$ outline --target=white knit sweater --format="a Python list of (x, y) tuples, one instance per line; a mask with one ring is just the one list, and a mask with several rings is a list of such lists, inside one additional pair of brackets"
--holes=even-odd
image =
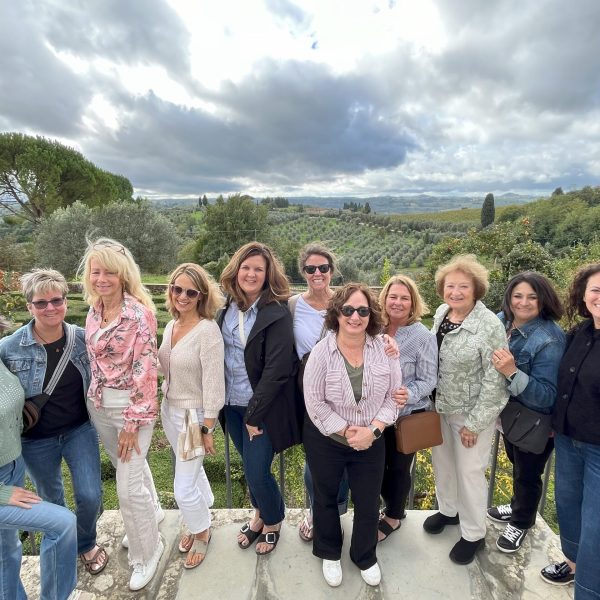
[(203, 408), (205, 418), (216, 418), (224, 404), (225, 394), (224, 371), (224, 349), (222, 336), (219, 328), (215, 321), (203, 319), (171, 348), (171, 343), (174, 321), (170, 321), (165, 329), (161, 346), (158, 353), (161, 371), (165, 377), (162, 389), (164, 396), (171, 406), (182, 408)]

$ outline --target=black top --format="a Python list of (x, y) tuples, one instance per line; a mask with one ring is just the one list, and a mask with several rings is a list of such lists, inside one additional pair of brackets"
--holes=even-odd
[(440, 325), (436, 334), (437, 343), (439, 352), (443, 339), (447, 333), (456, 329), (460, 327), (461, 323), (455, 323), (449, 320), (447, 314)]
[[(40, 439), (67, 433), (86, 422), (89, 418), (86, 407), (83, 380), (77, 368), (69, 361), (64, 372), (52, 394), (42, 409), (41, 417), (37, 424), (22, 436), (32, 439)], [(66, 341), (66, 333), (62, 338), (49, 344), (44, 344), (47, 356), (47, 364), (43, 386), (43, 390), (50, 380), (60, 360)]]
[(594, 329), (592, 320), (587, 320), (567, 334), (567, 348), (559, 366), (557, 400), (554, 411), (553, 426), (555, 431), (582, 442), (600, 445), (600, 368), (600, 330)]

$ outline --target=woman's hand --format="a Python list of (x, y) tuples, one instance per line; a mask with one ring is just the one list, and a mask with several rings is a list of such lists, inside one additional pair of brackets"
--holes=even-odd
[(14, 487), (11, 495), (8, 501), (8, 505), (14, 506), (26, 509), (30, 509), (32, 504), (38, 504), (43, 500), (33, 492), (21, 487)]
[(469, 448), (473, 447), (477, 444), (478, 434), (473, 432), (469, 430), (464, 426), (458, 431), (461, 437), (461, 441), (464, 447)]
[(506, 377), (508, 377), (513, 374), (518, 370), (513, 356), (508, 349), (500, 348), (493, 352), (492, 357), (492, 363), (496, 370)]
[(214, 439), (213, 434), (204, 433), (202, 436), (204, 448), (206, 454), (214, 456), (216, 453), (214, 446)]
[(395, 339), (391, 337), (387, 334), (383, 334), (384, 350), (385, 354), (390, 358), (399, 358), (400, 354), (398, 345)]
[(365, 450), (371, 447), (374, 440), (374, 435), (369, 427), (353, 426), (355, 425), (347, 427), (345, 436), (350, 446), (356, 450)]
[(141, 452), (138, 442), (138, 432), (127, 432), (121, 429), (118, 442), (117, 455), (123, 463), (129, 462), (134, 451), (139, 455)]
[(409, 396), (407, 387), (403, 386), (393, 392), (392, 396), (398, 407), (402, 408), (407, 404)]
[(264, 432), (258, 427), (254, 426), (247, 424), (246, 423), (246, 427), (249, 435), (250, 441), (252, 441), (254, 437), (261, 435)]

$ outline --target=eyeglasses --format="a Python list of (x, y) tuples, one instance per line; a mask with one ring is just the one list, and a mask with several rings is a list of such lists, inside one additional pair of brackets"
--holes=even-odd
[(371, 311), (370, 307), (366, 306), (361, 306), (357, 308), (349, 305), (345, 305), (341, 307), (340, 311), (342, 315), (348, 317), (352, 316), (354, 312), (357, 312), (360, 317), (368, 317)]
[(56, 308), (62, 307), (65, 301), (65, 297), (57, 297), (49, 300), (41, 300), (30, 302), (34, 307), (39, 310), (45, 310), (49, 304)]
[(182, 288), (181, 286), (173, 285), (171, 283), (170, 288), (171, 291), (174, 295), (179, 296), (185, 294), (188, 298), (193, 299), (197, 298), (200, 294), (199, 290)]
[(331, 264), (323, 264), (318, 266), (312, 265), (308, 265), (303, 267), (303, 269), (306, 273), (310, 274), (314, 274), (318, 268), (318, 271), (323, 274), (329, 272), (331, 268)]
[(96, 250), (101, 250), (109, 248), (114, 250), (124, 255), (125, 256), (126, 255), (124, 246), (120, 244), (106, 243), (97, 243), (93, 245), (93, 249)]

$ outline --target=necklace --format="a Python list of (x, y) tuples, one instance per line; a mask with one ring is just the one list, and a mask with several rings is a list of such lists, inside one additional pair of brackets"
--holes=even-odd
[(338, 342), (338, 347), (340, 351), (347, 361), (353, 368), (357, 368), (361, 365), (363, 361), (363, 357), (364, 345), (359, 348), (351, 348), (342, 343)]
[[(40, 339), (44, 344), (44, 345), (48, 345), (55, 342), (49, 342), (42, 336), (41, 335), (38, 330), (34, 327), (34, 332)], [(58, 348), (58, 346), (55, 350), (56, 353), (60, 353), (63, 349), (63, 347)]]
[(120, 305), (115, 309), (110, 309), (112, 310), (103, 312), (103, 316), (102, 321), (104, 324), (108, 324), (110, 322), (117, 316), (121, 308)]

